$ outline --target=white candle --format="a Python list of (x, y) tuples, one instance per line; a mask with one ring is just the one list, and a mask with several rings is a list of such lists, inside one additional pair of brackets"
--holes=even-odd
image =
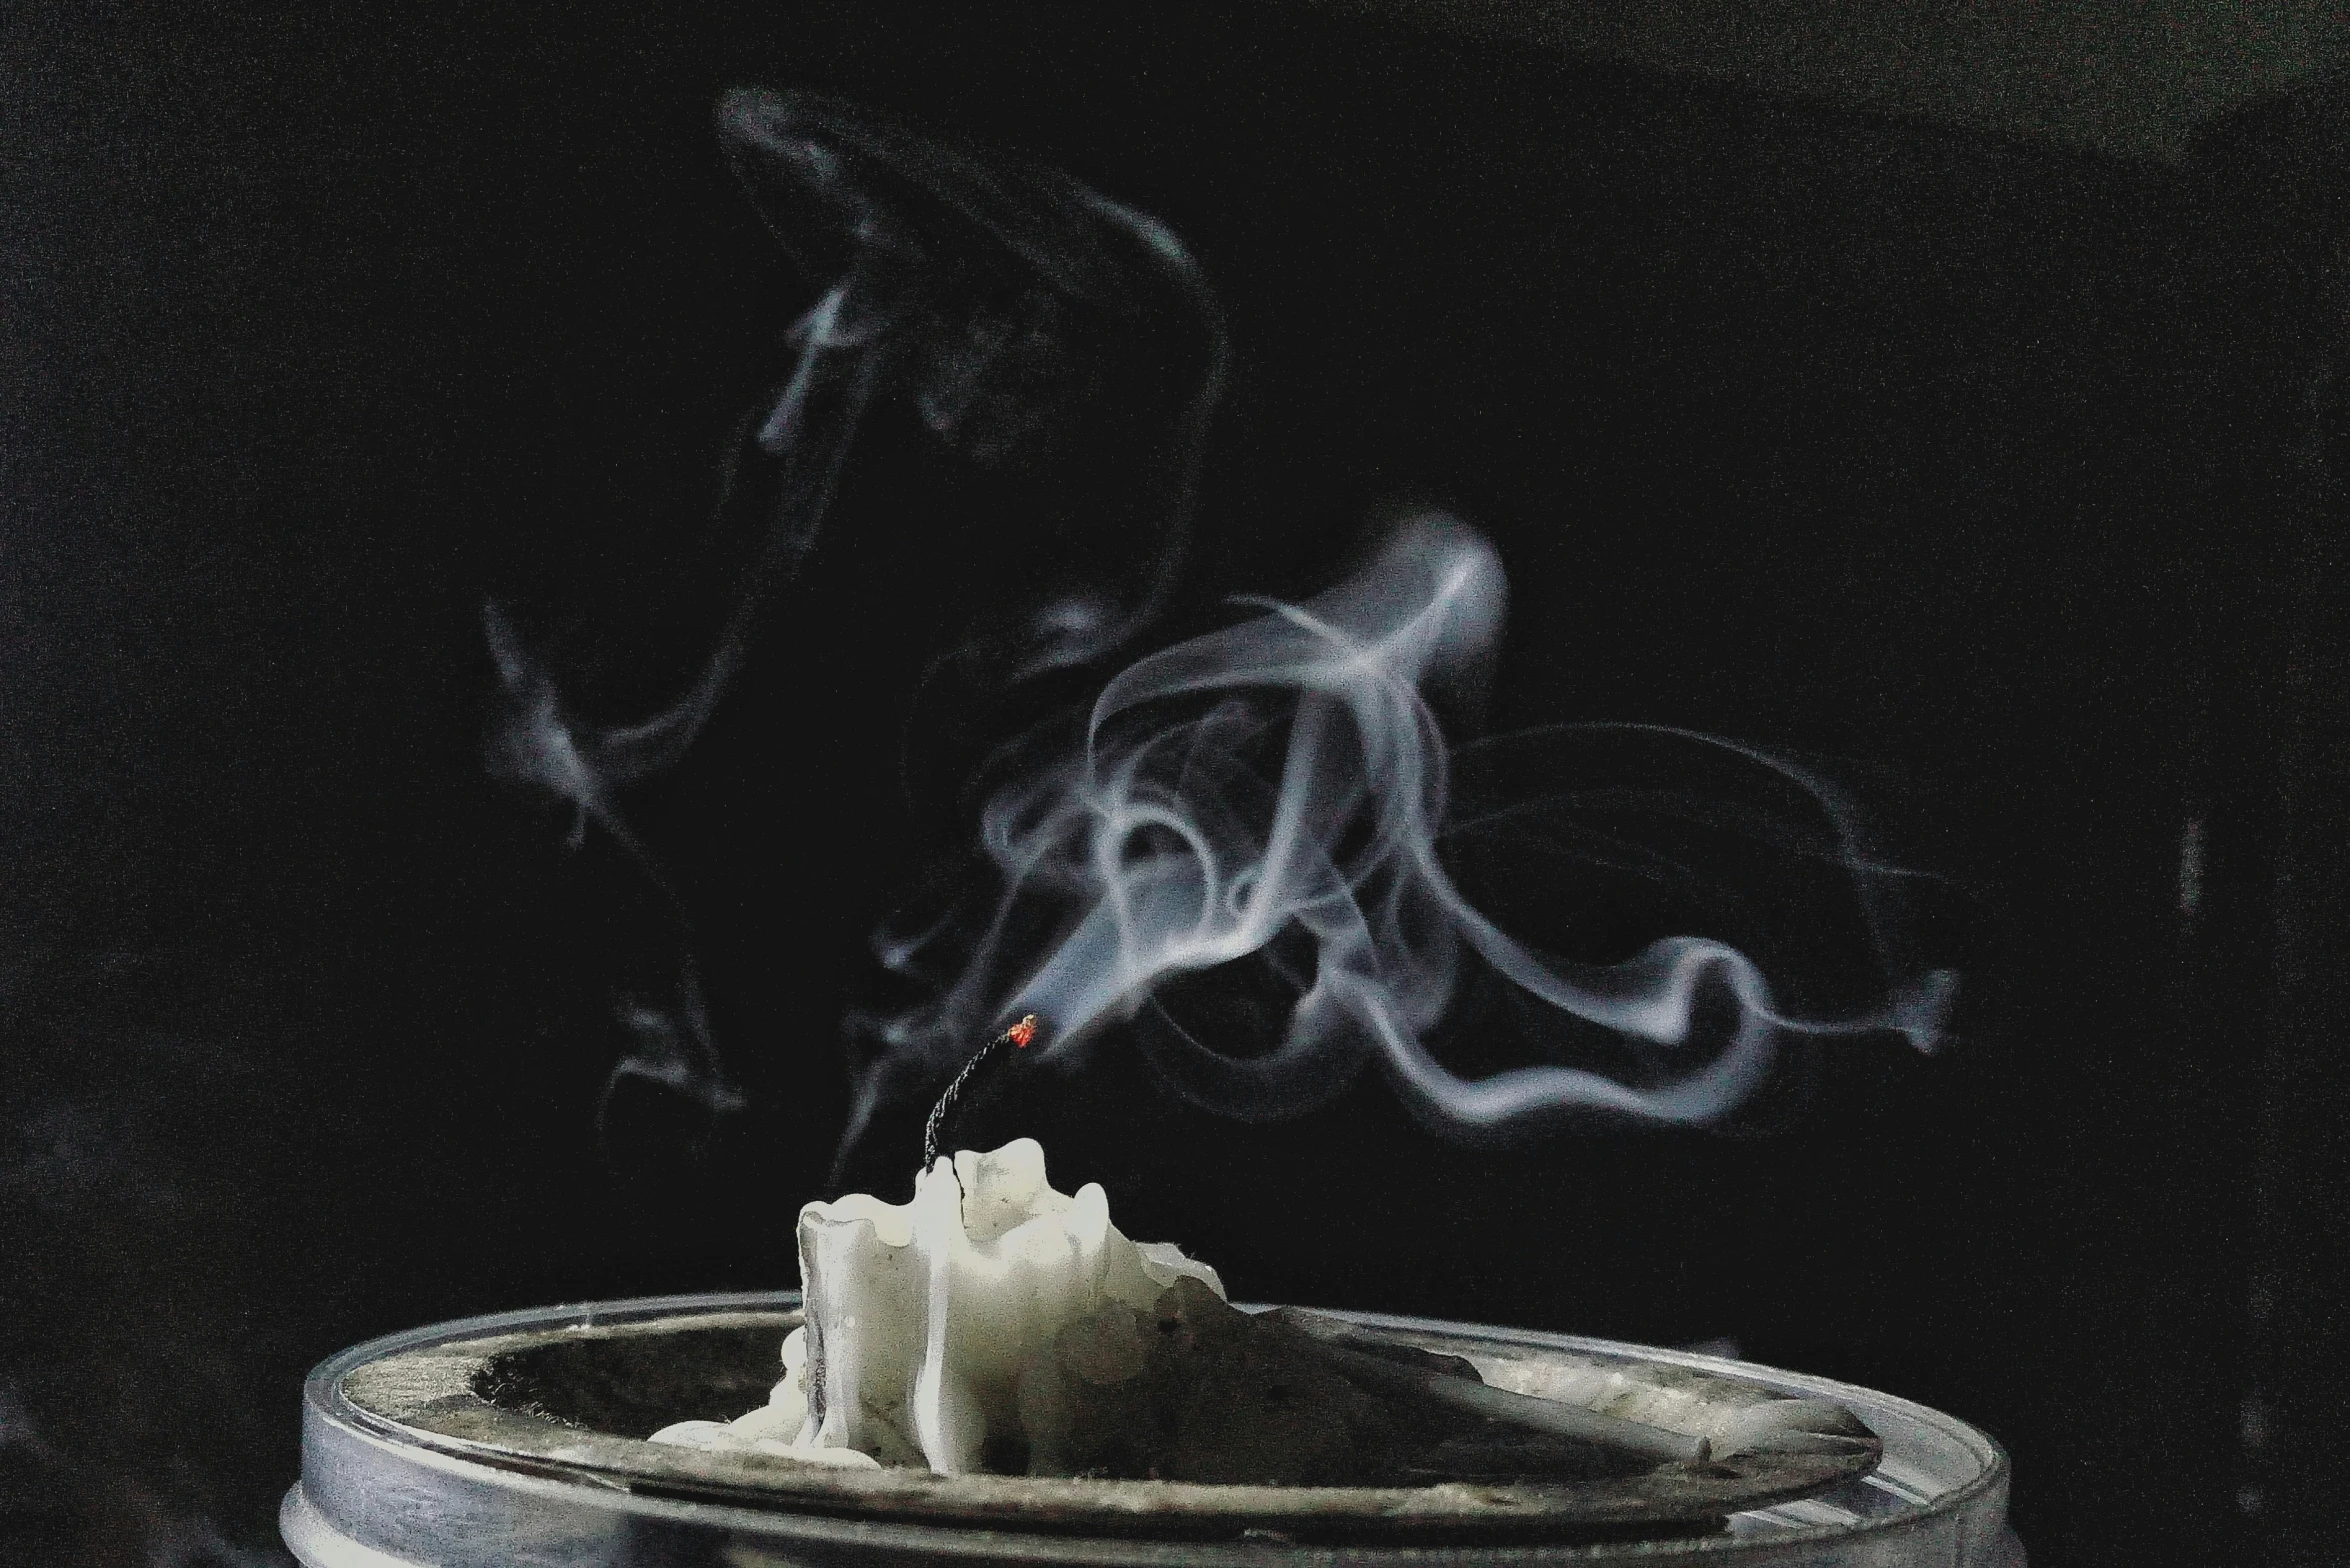
[(898, 1207), (861, 1193), (803, 1208), (797, 1234), (808, 1320), (784, 1344), (785, 1375), (767, 1405), (731, 1423), (687, 1422), (654, 1433), (653, 1441), (774, 1453), (813, 1463), (926, 1465), (941, 1475), (1018, 1468), (1061, 1450), (1060, 1401), (1050, 1395), (1053, 1340), (1064, 1326), (1112, 1302), (1148, 1312), (1166, 1288), (1187, 1276), (1224, 1295), (1217, 1273), (1168, 1244), (1135, 1244), (1110, 1223), (1106, 1195), (1098, 1183), (1067, 1196), (1048, 1185), (1041, 1145), (1023, 1138), (989, 1153), (960, 1152), (918, 1175), (912, 1203)]

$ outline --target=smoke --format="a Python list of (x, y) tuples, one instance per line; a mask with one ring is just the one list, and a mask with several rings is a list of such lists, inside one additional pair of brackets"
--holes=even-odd
[[(1427, 514), (1400, 525), (1359, 573), (1325, 593), (1147, 656), (1110, 680), (1065, 746), (1029, 738), (1011, 750), (980, 826), (994, 896), (877, 944), (884, 965), (920, 999), (850, 1019), (856, 1094), (843, 1159), (882, 1107), (929, 1094), (1006, 1019), (1033, 1010), (1047, 1021), (1045, 1060), (1069, 1066), (1113, 1036), (1131, 1041), (1179, 1094), (1229, 1116), (1289, 1117), (1326, 1101), (1375, 1063), (1417, 1115), (1448, 1134), (1500, 1138), (1583, 1117), (1680, 1124), (1716, 1123), (1753, 1099), (1789, 1041), (1894, 1030), (1923, 1050), (1938, 1038), (1955, 979), (1906, 964), (1885, 891), (1899, 875), (1864, 843), (1858, 813), (1825, 779), (1772, 754), (1680, 730), (1625, 725), (1560, 727), (1535, 791), (1459, 818), (1440, 710), (1474, 698), (1500, 643), (1507, 589), (1493, 549), (1459, 522)], [(1057, 172), (945, 146), (835, 99), (754, 91), (727, 96), (717, 116), (723, 150), (775, 237), (818, 288), (789, 334), (790, 367), (747, 419), (714, 532), (757, 536), (700, 656), (652, 714), (596, 723), (503, 611), (486, 617), (504, 703), (491, 763), (570, 806), (575, 842), (597, 828), (655, 891), (680, 951), (673, 1002), (626, 1001), (632, 1048), (607, 1086), (646, 1082), (723, 1113), (741, 1103), (705, 1019), (690, 915), (660, 857), (633, 828), (626, 800), (681, 763), (728, 692), (770, 601), (816, 552), (852, 449), (872, 410), (894, 401), (952, 451), (984, 470), (1070, 461), (1093, 409), (1120, 404), (1138, 366), (1198, 365), (1143, 465), (1127, 466), (1092, 538), (1014, 612), (932, 661), (921, 688), (952, 683), (971, 698), (1104, 659), (1162, 614), (1180, 569), (1228, 353), (1221, 311), (1193, 259), (1166, 228)], [(1762, 813), (1796, 855), (1834, 873), (1880, 996), (1864, 1006), (1788, 1006), (1749, 950), (1702, 921), (1618, 952), (1576, 918), (1526, 918), (1524, 875), (1495, 897), (1465, 892), (1460, 862), (1546, 811), (1542, 853), (1658, 886), (1704, 881), (1703, 859), (1574, 820), (1579, 769), (1644, 747), (1777, 796)], [(1461, 1039), (1464, 996), (1508, 998), (1506, 1025)], [(1472, 759), (1488, 774), (1511, 771), (1491, 746)], [(1192, 358), (1167, 352), (1171, 322), (1187, 335)], [(1227, 998), (1203, 1026), (1198, 989)]]
[(1113, 519), (1114, 561), (1078, 560), (1069, 580), (1049, 585), (1027, 616), (997, 617), (984, 644), (957, 648), (933, 665), (996, 688), (1085, 663), (1121, 646), (1162, 611), (1183, 559), (1210, 419), (1223, 390), (1226, 354), (1221, 309), (1188, 252), (1165, 227), (1056, 171), (946, 146), (852, 104), (811, 94), (747, 90), (727, 94), (716, 112), (721, 149), (771, 231), (819, 291), (788, 331), (789, 367), (749, 417), (721, 488), (712, 538), (756, 537), (744, 569), (730, 573), (710, 638), (665, 703), (646, 715), (594, 721), (502, 606), (486, 606), (485, 629), (502, 699), (489, 737), (490, 768), (567, 806), (575, 848), (597, 828), (641, 878), (671, 928), (678, 956), (671, 1000), (622, 999), (617, 1014), (634, 1043), (608, 1080), (602, 1106), (628, 1081), (659, 1085), (720, 1116), (742, 1105), (706, 1018), (692, 917), (666, 864), (633, 826), (625, 801), (683, 762), (733, 685), (771, 601), (816, 552), (850, 455), (872, 410), (895, 398), (950, 449), (984, 469), (1051, 459), (1100, 402), (1103, 383), (1136, 361), (1182, 363), (1184, 355), (1137, 351), (1136, 340), (1175, 330), (1189, 337), (1200, 369), (1136, 474), (1147, 516)]
[[(1780, 1005), (1760, 966), (1725, 941), (1685, 934), (1652, 941), (1619, 962), (1574, 962), (1535, 950), (1463, 893), (1445, 864), (1451, 761), (1431, 698), (1473, 696), (1505, 624), (1506, 586), (1499, 557), (1476, 532), (1429, 513), (1404, 521), (1359, 573), (1304, 604), (1264, 603), (1256, 617), (1146, 656), (1106, 684), (1067, 754), (1036, 763), (989, 799), (980, 834), (1000, 890), (982, 918), (879, 944), (884, 963), (908, 978), (939, 977), (938, 994), (910, 1010), (860, 1020), (865, 1056), (844, 1155), (882, 1103), (933, 1084), (1000, 1020), (1034, 1010), (1051, 1033), (1044, 1060), (1071, 1064), (1118, 1023), (1175, 1090), (1213, 1111), (1252, 1119), (1292, 1116), (1331, 1098), (1374, 1062), (1417, 1115), (1448, 1135), (1498, 1139), (1589, 1116), (1668, 1124), (1713, 1123), (1741, 1107), (1765, 1081), (1786, 1038), (1896, 1031), (1921, 1050), (1934, 1046), (1956, 981), (1946, 970), (1899, 977), (1880, 890), (1890, 875), (1863, 843), (1856, 813), (1823, 779), (1759, 751), (1676, 730), (1598, 726), (1729, 761), (1807, 802), (1817, 823), (1802, 851), (1830, 862), (1857, 900), (1859, 936), (1888, 978), (1880, 1004), (1841, 1016), (1803, 1017)], [(1510, 992), (1548, 1026), (1522, 1031), (1539, 1044), (1592, 1033), (1623, 1045), (1650, 1070), (1619, 1075), (1551, 1060), (1471, 1076), (1448, 1067), (1430, 1044), (1470, 971)], [(1212, 972), (1220, 985), (1280, 991), (1267, 1040), (1204, 1038), (1165, 1002), (1179, 981)]]

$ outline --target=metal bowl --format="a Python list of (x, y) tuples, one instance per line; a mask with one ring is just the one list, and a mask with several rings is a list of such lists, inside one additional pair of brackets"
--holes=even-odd
[(320, 1365), (306, 1385), (303, 1475), (282, 1510), (286, 1541), (310, 1568), (387, 1568), (724, 1563), (752, 1568), (921, 1562), (1465, 1564), (1604, 1560), (1616, 1556), (1753, 1563), (2005, 1563), (2006, 1459), (1986, 1436), (1942, 1414), (1860, 1389), (1709, 1357), (1527, 1331), (1339, 1313), (1383, 1336), (1470, 1359), (1488, 1382), (1714, 1438), (1714, 1458), (1566, 1485), (1449, 1484), (1415, 1488), (1234, 1486), (821, 1469), (771, 1457), (672, 1448), (642, 1439), (668, 1420), (728, 1417), (765, 1400), (782, 1332), (798, 1321), (798, 1297), (780, 1293), (654, 1299), (498, 1315), (416, 1330), (358, 1347)]

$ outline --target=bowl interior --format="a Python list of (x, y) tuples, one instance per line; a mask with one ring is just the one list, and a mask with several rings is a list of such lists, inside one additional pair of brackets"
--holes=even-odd
[[(1420, 1487), (1238, 1485), (997, 1475), (937, 1476), (921, 1469), (838, 1470), (764, 1454), (711, 1452), (643, 1441), (671, 1421), (730, 1419), (764, 1402), (780, 1371), (779, 1346), (799, 1311), (694, 1311), (619, 1323), (581, 1323), (433, 1342), (362, 1362), (341, 1375), (334, 1397), (350, 1418), (477, 1462), (651, 1494), (781, 1511), (1051, 1533), (1208, 1540), (1268, 1531), (1285, 1539), (1442, 1543), (1502, 1540), (1583, 1541), (1718, 1531), (1730, 1514), (1800, 1497), (1867, 1473), (1881, 1449), (1865, 1427), (1837, 1406), (1844, 1435), (1825, 1447), (1767, 1443), (1700, 1463), (1639, 1463), (1590, 1479), (1535, 1483), (1448, 1482)], [(1488, 1383), (1670, 1424), (1724, 1431), (1800, 1402), (1715, 1371), (1594, 1356), (1507, 1332), (1431, 1326), (1394, 1333), (1397, 1340), (1473, 1360)]]
[(671, 1423), (688, 1420), (728, 1421), (765, 1402), (781, 1374), (775, 1325), (723, 1323), (685, 1327), (666, 1335), (575, 1336), (526, 1344), (485, 1356), (472, 1379), (472, 1391), (490, 1405), (609, 1435), (642, 1440)]

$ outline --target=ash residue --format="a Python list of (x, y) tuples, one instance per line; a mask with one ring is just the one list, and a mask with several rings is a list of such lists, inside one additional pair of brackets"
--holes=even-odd
[(641, 1439), (678, 1420), (724, 1420), (765, 1399), (777, 1373), (773, 1328), (704, 1329), (691, 1335), (637, 1335), (569, 1338), (489, 1356), (471, 1378), (472, 1393), (492, 1405), (585, 1429)]
[[(1030, 1432), (1066, 1432), (1058, 1450), (1004, 1457), (1032, 1474), (1242, 1484), (1415, 1486), (1447, 1481), (1580, 1481), (1645, 1473), (1653, 1462), (1568, 1439), (1514, 1429), (1425, 1398), (1372, 1389), (1350, 1379), (1308, 1334), (1278, 1314), (1254, 1315), (1234, 1309), (1196, 1281), (1180, 1280), (1146, 1313), (1115, 1303), (1071, 1324), (1055, 1339), (1049, 1360), (1029, 1369), (1021, 1393), (1023, 1424)], [(1381, 1353), (1443, 1374), (1477, 1377), (1468, 1363), (1393, 1345)]]

